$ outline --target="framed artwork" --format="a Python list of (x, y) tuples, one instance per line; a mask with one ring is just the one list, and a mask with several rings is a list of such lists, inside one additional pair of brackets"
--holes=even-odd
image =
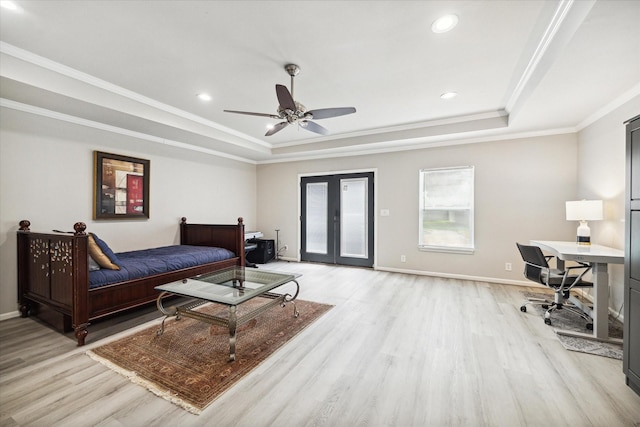
[(150, 161), (126, 156), (95, 151), (94, 156), (94, 219), (149, 219), (149, 185)]

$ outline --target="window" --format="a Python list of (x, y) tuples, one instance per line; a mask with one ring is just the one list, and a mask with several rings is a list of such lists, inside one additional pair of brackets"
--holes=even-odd
[(474, 166), (464, 166), (451, 168), (433, 169), (424, 169), (420, 171), (419, 241), (419, 249), (472, 253), (474, 249)]

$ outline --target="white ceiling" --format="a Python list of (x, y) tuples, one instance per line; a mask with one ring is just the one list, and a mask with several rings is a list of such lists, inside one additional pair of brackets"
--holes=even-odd
[[(640, 1), (199, 1), (18, 1), (19, 13), (0, 10), (0, 91), (1, 105), (185, 148), (257, 163), (440, 145), (519, 135), (575, 131), (622, 102), (640, 96)], [(319, 121), (332, 134), (324, 137), (293, 126), (265, 138), (266, 126), (279, 120), (226, 113), (222, 109), (277, 113), (276, 84), (291, 85), (284, 64), (298, 64), (302, 70), (295, 80), (295, 98), (310, 109), (353, 106), (358, 113)], [(433, 20), (448, 12), (459, 16), (459, 25), (449, 33), (435, 34), (430, 30)], [(195, 95), (207, 91), (214, 99), (203, 103)], [(439, 95), (452, 90), (460, 95), (445, 101)]]

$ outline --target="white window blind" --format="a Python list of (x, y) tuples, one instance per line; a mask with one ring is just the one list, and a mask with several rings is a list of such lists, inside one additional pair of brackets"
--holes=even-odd
[(424, 169), (420, 171), (419, 244), (420, 249), (471, 253), (474, 249), (474, 166), (469, 166), (435, 169)]

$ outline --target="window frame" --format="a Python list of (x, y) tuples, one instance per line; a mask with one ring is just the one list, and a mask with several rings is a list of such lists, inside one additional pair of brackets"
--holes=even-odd
[[(468, 165), (464, 166), (435, 168), (424, 168), (419, 171), (419, 194), (418, 225), (418, 248), (422, 251), (427, 251), (451, 253), (473, 254), (475, 250), (475, 167)], [(457, 209), (465, 210), (468, 209), (469, 213), (469, 222), (470, 244), (465, 246), (447, 245), (431, 245), (423, 242), (423, 238), (425, 229), (424, 225), (425, 197), (425, 177), (428, 172), (435, 172), (458, 171), (462, 169), (471, 170), (470, 195), (470, 200), (468, 200), (469, 208), (461, 207)], [(442, 210), (452, 210), (450, 206), (443, 206)]]

